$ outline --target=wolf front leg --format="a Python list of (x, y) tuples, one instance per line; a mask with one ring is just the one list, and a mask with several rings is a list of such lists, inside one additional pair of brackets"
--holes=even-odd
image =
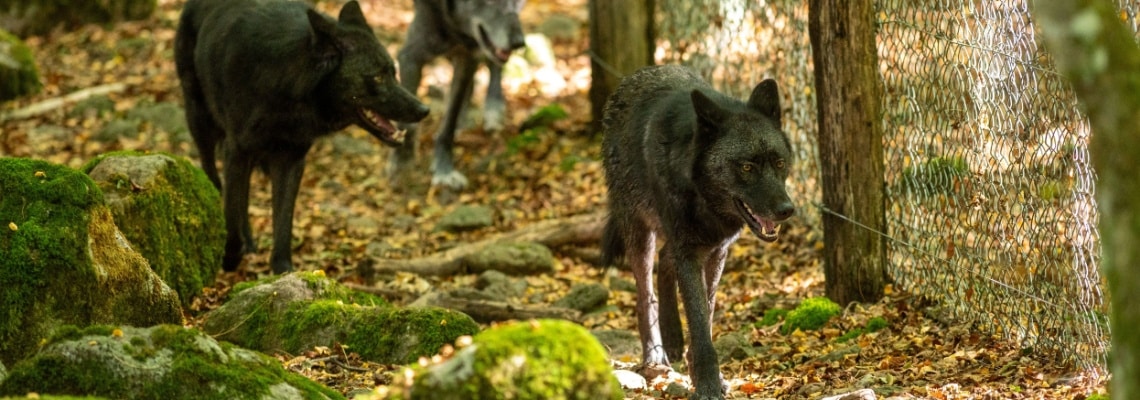
[(669, 360), (682, 360), (684, 345), (684, 337), (679, 312), (676, 265), (674, 265), (669, 246), (664, 246), (658, 259), (657, 278), (657, 291), (660, 304), (660, 331), (665, 350)]
[(686, 248), (683, 244), (666, 244), (674, 247), (670, 251), (678, 276), (678, 283), (687, 319), (689, 323), (691, 369), (689, 373), (695, 387), (695, 392), (690, 398), (696, 400), (724, 400), (723, 386), (721, 382), (717, 355), (713, 346), (710, 326), (705, 322), (710, 320), (710, 312), (703, 271), (698, 262), (700, 255), (691, 247)]
[(432, 186), (442, 186), (456, 190), (463, 189), (468, 183), (467, 178), (461, 173), (455, 170), (453, 156), (455, 136), (459, 118), (470, 99), (477, 62), (469, 52), (460, 52), (452, 57), (453, 72), (452, 83), (444, 119), (435, 139), (432, 167), (433, 173)]
[(304, 170), (305, 155), (309, 148), (284, 151), (274, 155), (268, 162), (268, 166), (272, 187), (273, 231), (273, 246), (270, 259), (270, 263), (275, 275), (293, 271), (291, 255), (293, 217), (296, 199)]
[(627, 261), (634, 275), (637, 291), (637, 311), (639, 336), (642, 346), (642, 363), (639, 367), (640, 374), (650, 379), (662, 375), (671, 371), (669, 359), (663, 346), (658, 315), (660, 309), (652, 278), (654, 266), (653, 262), (656, 234), (640, 221), (627, 221), (624, 234)]

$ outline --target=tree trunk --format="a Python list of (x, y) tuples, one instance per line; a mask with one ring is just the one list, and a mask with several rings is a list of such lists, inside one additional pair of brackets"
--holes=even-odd
[(1140, 201), (1140, 174), (1136, 174), (1140, 149), (1140, 73), (1140, 51), (1131, 32), (1121, 23), (1114, 7), (1108, 0), (1035, 0), (1032, 12), (1042, 29), (1042, 39), (1061, 71), (1070, 78), (1080, 102), (1089, 117), (1092, 130), (1091, 155), (1098, 179), (1096, 184), (1102, 252), (1101, 267), (1107, 281), (1110, 301), (1111, 361), (1112, 383), (1109, 391), (1114, 399), (1140, 398), (1140, 307), (1140, 274), (1136, 264), (1140, 261), (1140, 215), (1136, 212)]
[(811, 0), (809, 28), (812, 42), (819, 125), (819, 148), (824, 203), (823, 224), (825, 245), (824, 266), (827, 296), (841, 305), (852, 301), (871, 302), (880, 298), (888, 278), (885, 269), (885, 243), (878, 232), (885, 232), (881, 106), (882, 86), (878, 71), (874, 6), (871, 0)]
[(655, 0), (589, 0), (589, 19), (592, 80), (589, 96), (591, 102), (595, 131), (599, 131), (605, 103), (622, 78), (642, 67), (654, 64), (655, 38), (653, 21), (655, 5)]

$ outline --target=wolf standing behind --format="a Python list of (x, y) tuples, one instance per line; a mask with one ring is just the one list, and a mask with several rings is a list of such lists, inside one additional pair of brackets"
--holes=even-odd
[[(623, 254), (636, 277), (638, 325), (643, 354), (643, 374), (652, 375), (666, 370), (681, 357), (684, 343), (676, 297), (679, 287), (690, 329), (689, 372), (695, 387), (694, 399), (723, 399), (723, 385), (711, 336), (711, 320), (715, 304), (715, 294), (728, 250), (746, 224), (765, 242), (778, 238), (779, 224), (795, 212), (784, 186), (792, 156), (788, 139), (781, 129), (779, 98), (776, 82), (768, 79), (755, 86), (746, 104), (712, 90), (695, 72), (680, 66), (644, 67), (622, 81), (605, 106), (603, 152), (610, 211), (603, 237), (603, 259), (607, 266)], [(651, 280), (656, 237), (660, 235), (666, 240), (659, 258), (656, 294)]]
[(428, 108), (396, 82), (394, 62), (375, 37), (356, 1), (345, 3), (337, 21), (316, 11), (303, 2), (242, 0), (189, 0), (183, 10), (175, 40), (175, 62), (183, 90), (189, 127), (201, 157), (202, 167), (215, 186), (222, 189), (214, 155), (220, 144), (224, 167), (224, 209), (227, 232), (223, 269), (233, 272), (240, 264), (244, 253), (256, 250), (248, 218), (248, 202), (252, 169), (259, 165), (272, 181), (273, 245), (270, 262), (275, 273), (292, 271), (291, 248), (293, 211), (304, 168), (305, 156), (316, 139), (354, 124), (392, 147), (401, 144), (400, 134), (389, 120), (416, 122), (427, 116)]
[[(475, 73), (481, 58), (486, 58), (489, 71), (488, 89), (484, 104), (484, 127), (488, 130), (500, 130), (505, 120), (505, 104), (501, 83), (502, 67), (513, 51), (526, 45), (518, 15), (526, 0), (414, 0), (415, 15), (408, 31), (405, 45), (398, 53), (401, 81), (406, 89), (415, 94), (420, 84), (422, 71), (425, 64), (442, 55), (447, 55), (453, 67), (452, 79), (444, 119), (435, 137), (432, 164), (432, 185), (439, 185), (454, 189), (461, 189), (467, 185), (467, 177), (454, 169), (453, 152), (455, 133), (459, 119), (471, 98)], [(415, 156), (417, 127), (413, 125), (407, 127), (407, 141), (395, 152), (391, 167), (393, 173), (400, 173), (412, 167)]]

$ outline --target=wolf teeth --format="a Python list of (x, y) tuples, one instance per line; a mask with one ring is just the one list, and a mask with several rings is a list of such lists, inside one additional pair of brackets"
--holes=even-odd
[(396, 131), (392, 134), (392, 138), (397, 141), (403, 141), (406, 136), (406, 129), (401, 129)]

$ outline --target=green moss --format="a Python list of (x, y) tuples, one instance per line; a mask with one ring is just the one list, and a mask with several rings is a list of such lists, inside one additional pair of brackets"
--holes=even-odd
[[(39, 291), (50, 284), (57, 284), (72, 277), (58, 275), (62, 271), (78, 271), (90, 263), (87, 253), (89, 216), (88, 209), (103, 202), (102, 195), (93, 181), (85, 175), (69, 168), (44, 161), (19, 158), (0, 158), (0, 255), (0, 299), (0, 360), (12, 362), (14, 353), (25, 354), (34, 350), (39, 338), (18, 329), (37, 314), (33, 308)], [(46, 271), (55, 271), (55, 276), (48, 276)]]
[(1086, 400), (1109, 400), (1110, 398), (1107, 394), (1095, 393), (1086, 397)]
[(971, 174), (968, 164), (963, 157), (935, 157), (917, 166), (905, 168), (902, 173), (902, 183), (905, 190), (922, 194), (943, 193), (952, 193), (956, 188), (956, 182)]
[(839, 314), (841, 309), (837, 304), (824, 297), (817, 297), (803, 300), (796, 308), (787, 314), (784, 325), (780, 329), (782, 334), (789, 334), (797, 330), (816, 330), (821, 328), (834, 316)]
[(789, 311), (784, 309), (776, 308), (772, 308), (765, 311), (763, 318), (755, 323), (755, 327), (764, 327), (771, 326), (779, 322), (785, 318)]
[(31, 49), (17, 37), (1, 29), (0, 30), (0, 48), (7, 47), (12, 59), (21, 68), (15, 69), (0, 68), (0, 102), (5, 101), (28, 95), (37, 93), (43, 88)]
[(876, 332), (885, 328), (889, 325), (888, 321), (882, 317), (873, 317), (867, 321), (865, 327), (868, 332)]
[[(421, 356), (429, 356), (437, 353), (442, 346), (454, 342), (458, 337), (479, 332), (478, 324), (464, 313), (438, 308), (390, 308), (382, 312), (356, 312), (354, 328), (348, 333), (345, 343), (352, 349), (366, 359), (381, 362), (385, 360), (401, 363), (412, 363)], [(385, 329), (369, 329), (369, 327), (382, 327)]]
[(88, 174), (100, 164), (110, 158), (162, 157), (170, 163), (144, 187), (140, 187), (129, 176), (121, 175), (101, 178), (100, 187), (103, 192), (120, 200), (112, 210), (119, 229), (150, 264), (151, 268), (177, 293), (185, 306), (201, 293), (202, 288), (213, 282), (224, 252), (225, 231), (220, 195), (203, 171), (182, 157), (161, 153), (146, 153), (134, 151), (117, 151), (98, 156), (80, 169)]
[(496, 399), (507, 398), (530, 399), (597, 399), (601, 398), (622, 399), (624, 394), (613, 376), (605, 351), (593, 336), (582, 327), (570, 322), (558, 320), (538, 320), (495, 327), (473, 337), (474, 359), (470, 376), (465, 380), (455, 380), (446, 376), (417, 378), (414, 398), (469, 399)]

